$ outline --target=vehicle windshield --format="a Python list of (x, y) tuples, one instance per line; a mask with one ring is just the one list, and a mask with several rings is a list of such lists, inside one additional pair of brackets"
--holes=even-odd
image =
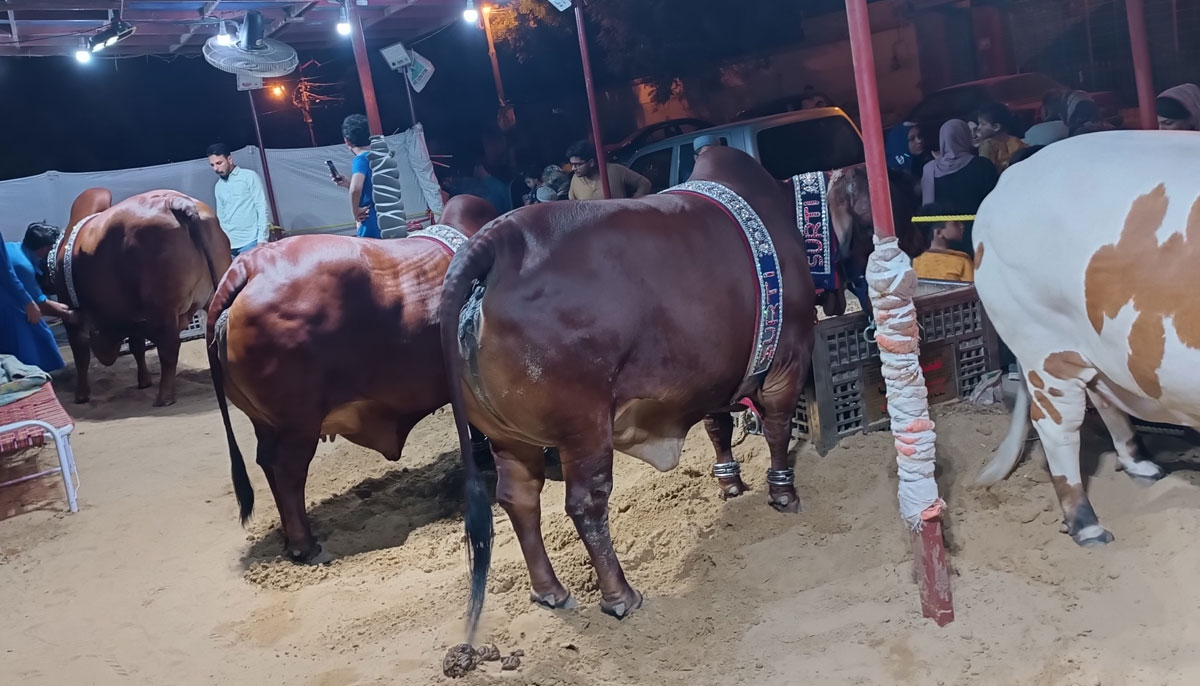
[(761, 164), (777, 179), (784, 180), (801, 173), (836, 169), (856, 165), (865, 161), (862, 142), (857, 132), (848, 120), (839, 116), (830, 116), (792, 123), (762, 130), (756, 135)]

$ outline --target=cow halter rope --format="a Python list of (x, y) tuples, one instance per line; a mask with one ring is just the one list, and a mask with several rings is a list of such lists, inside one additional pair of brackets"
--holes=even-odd
[(47, 267), (48, 277), (51, 283), (56, 283), (58, 266), (58, 255), (65, 240), (66, 246), (62, 260), (63, 275), (70, 307), (74, 309), (80, 309), (80, 304), (73, 277), (73, 253), (75, 242), (85, 224), (100, 213), (96, 213), (87, 216), (81, 220), (67, 233), (61, 234), (47, 257)]
[[(776, 249), (763, 221), (746, 200), (724, 185), (713, 181), (689, 181), (662, 192), (696, 195), (708, 199), (723, 209), (740, 229), (755, 272), (758, 300), (754, 345), (739, 393), (751, 386), (752, 381), (759, 380), (767, 373), (774, 358), (783, 323), (783, 284)], [(767, 468), (767, 484), (774, 486), (794, 486), (794, 470), (790, 468), (779, 470)], [(718, 480), (740, 477), (740, 463), (733, 461), (713, 464), (712, 473)], [(742, 398), (734, 397), (730, 402), (737, 402)]]
[(954, 620), (954, 612), (941, 523), (944, 501), (940, 498), (935, 478), (935, 428), (929, 417), (927, 391), (919, 360), (919, 330), (913, 297), (918, 282), (909, 257), (901, 250), (894, 231), (877, 88), (873, 47), (866, 0), (846, 0), (852, 55), (865, 144), (872, 214), (875, 224), (875, 249), (868, 262), (866, 277), (877, 326), (876, 335), (887, 392), (887, 405), (896, 446), (899, 482), (898, 493), (901, 515), (912, 533), (916, 572), (924, 616), (935, 620), (940, 627)]

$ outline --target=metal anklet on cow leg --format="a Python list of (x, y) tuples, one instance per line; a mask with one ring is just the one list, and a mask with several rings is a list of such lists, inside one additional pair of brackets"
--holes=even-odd
[(740, 466), (732, 455), (732, 442), (735, 422), (731, 413), (712, 413), (704, 419), (705, 428), (715, 452), (715, 456), (712, 474), (717, 480), (721, 499), (737, 497), (749, 490), (740, 477)]
[(749, 490), (740, 477), (740, 464), (735, 461), (715, 463), (712, 468), (712, 474), (718, 481), (721, 498), (726, 499), (736, 497)]
[(790, 468), (780, 469), (768, 468), (767, 473), (767, 479), (769, 490), (769, 503), (780, 512), (794, 513), (799, 511), (799, 499), (794, 487), (794, 469)]

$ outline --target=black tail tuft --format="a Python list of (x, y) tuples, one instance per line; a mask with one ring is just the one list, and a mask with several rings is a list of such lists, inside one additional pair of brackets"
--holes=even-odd
[(224, 343), (219, 332), (217, 337), (208, 345), (211, 378), (224, 426), (230, 455), (232, 483), (238, 504), (241, 524), (245, 525), (252, 514), (254, 505), (254, 492), (245, 465), (244, 458), (237, 443), (232, 426), (224, 386), (224, 376), (218, 346)]

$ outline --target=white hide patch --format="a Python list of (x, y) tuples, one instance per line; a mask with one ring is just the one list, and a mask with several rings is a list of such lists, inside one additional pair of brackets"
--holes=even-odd
[(1164, 471), (1158, 465), (1148, 460), (1140, 461), (1136, 461), (1118, 453), (1117, 458), (1128, 475), (1138, 477), (1149, 479), (1157, 479), (1163, 477)]

